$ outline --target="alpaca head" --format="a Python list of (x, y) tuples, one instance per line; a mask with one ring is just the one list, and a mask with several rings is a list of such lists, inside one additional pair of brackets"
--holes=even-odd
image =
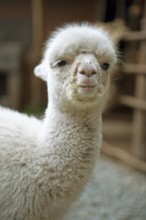
[(44, 57), (40, 65), (35, 68), (35, 74), (41, 78), (47, 81), (48, 86), (49, 98), (49, 102), (51, 101), (55, 102), (59, 104), (82, 107), (92, 107), (99, 104), (104, 99), (108, 92), (110, 81), (110, 73), (116, 61), (116, 55), (113, 43), (109, 36), (104, 31), (93, 26), (88, 24), (84, 24), (80, 25), (75, 24), (73, 25), (69, 25), (56, 31), (49, 40), (46, 45), (46, 49), (44, 53)]

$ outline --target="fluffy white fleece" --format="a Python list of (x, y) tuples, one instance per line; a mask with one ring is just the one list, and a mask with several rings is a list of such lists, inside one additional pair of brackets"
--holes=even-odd
[(47, 43), (43, 58), (41, 64), (35, 68), (35, 74), (47, 81), (48, 89), (49, 103), (43, 120), (39, 120), (35, 118), (1, 107), (0, 110), (0, 220), (61, 220), (72, 203), (80, 193), (91, 174), (101, 145), (101, 140), (102, 134), (101, 125), (102, 109), (107, 95), (109, 91), (110, 77), (110, 73), (116, 61), (116, 56), (113, 43), (107, 33), (90, 25), (84, 24), (68, 25), (56, 31)]

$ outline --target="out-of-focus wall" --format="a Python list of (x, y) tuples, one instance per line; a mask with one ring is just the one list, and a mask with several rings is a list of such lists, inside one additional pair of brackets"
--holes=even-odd
[[(36, 29), (36, 33), (34, 33), (32, 18), (33, 5), (31, 0), (20, 1), (18, 0), (0, 0), (0, 60), (1, 58), (0, 66), (0, 104), (8, 106), (13, 108), (20, 109), (26, 108), (31, 102), (35, 93), (32, 85), (34, 80), (31, 76), (33, 69), (34, 64), (33, 53), (33, 38), (34, 34), (38, 34)], [(56, 27), (64, 24), (69, 22), (86, 21), (94, 22), (98, 16), (97, 15), (97, 2), (99, 1), (93, 0), (87, 1), (81, 0), (77, 1), (69, 0), (71, 1), (65, 0), (60, 1), (54, 0), (42, 0), (43, 18), (43, 28), (42, 26), (43, 34), (42, 43), (43, 44), (39, 45), (40, 49), (40, 54), (36, 56), (36, 63), (41, 57), (41, 52), (45, 41), (48, 37), (51, 31), (53, 31)], [(42, 82), (39, 88), (42, 98), (39, 104), (42, 105), (47, 100), (46, 93), (46, 88)], [(11, 49), (9, 52), (9, 44), (14, 51), (14, 57)], [(3, 59), (6, 66), (1, 64), (3, 63)], [(13, 65), (13, 60), (16, 65)], [(5, 53), (1, 52), (5, 50)]]

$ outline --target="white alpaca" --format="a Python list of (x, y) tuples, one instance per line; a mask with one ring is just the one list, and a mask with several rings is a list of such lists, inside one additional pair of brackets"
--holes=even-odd
[(49, 102), (44, 119), (40, 120), (1, 107), (0, 110), (0, 220), (61, 220), (72, 203), (81, 191), (91, 174), (101, 145), (101, 116), (104, 103), (109, 90), (110, 78), (110, 72), (116, 61), (115, 49), (111, 40), (107, 34), (101, 30), (87, 24), (79, 25), (70, 25), (58, 30), (47, 43), (46, 48), (42, 62), (35, 70), (35, 74), (47, 81), (48, 89)]

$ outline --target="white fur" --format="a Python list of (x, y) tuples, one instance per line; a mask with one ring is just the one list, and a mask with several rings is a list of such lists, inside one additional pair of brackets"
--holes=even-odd
[[(44, 119), (40, 120), (1, 107), (0, 110), (0, 220), (61, 220), (72, 203), (82, 190), (85, 184), (91, 175), (101, 144), (101, 116), (104, 103), (109, 90), (110, 78), (110, 72), (116, 60), (115, 50), (112, 41), (105, 32), (90, 25), (77, 25), (73, 24), (65, 27), (58, 30), (47, 43), (43, 59), (40, 65), (35, 68), (35, 74), (47, 81), (48, 89), (49, 102)], [(110, 63), (110, 70), (103, 70), (102, 63)], [(66, 65), (58, 66), (58, 63), (62, 60), (67, 61)]]

